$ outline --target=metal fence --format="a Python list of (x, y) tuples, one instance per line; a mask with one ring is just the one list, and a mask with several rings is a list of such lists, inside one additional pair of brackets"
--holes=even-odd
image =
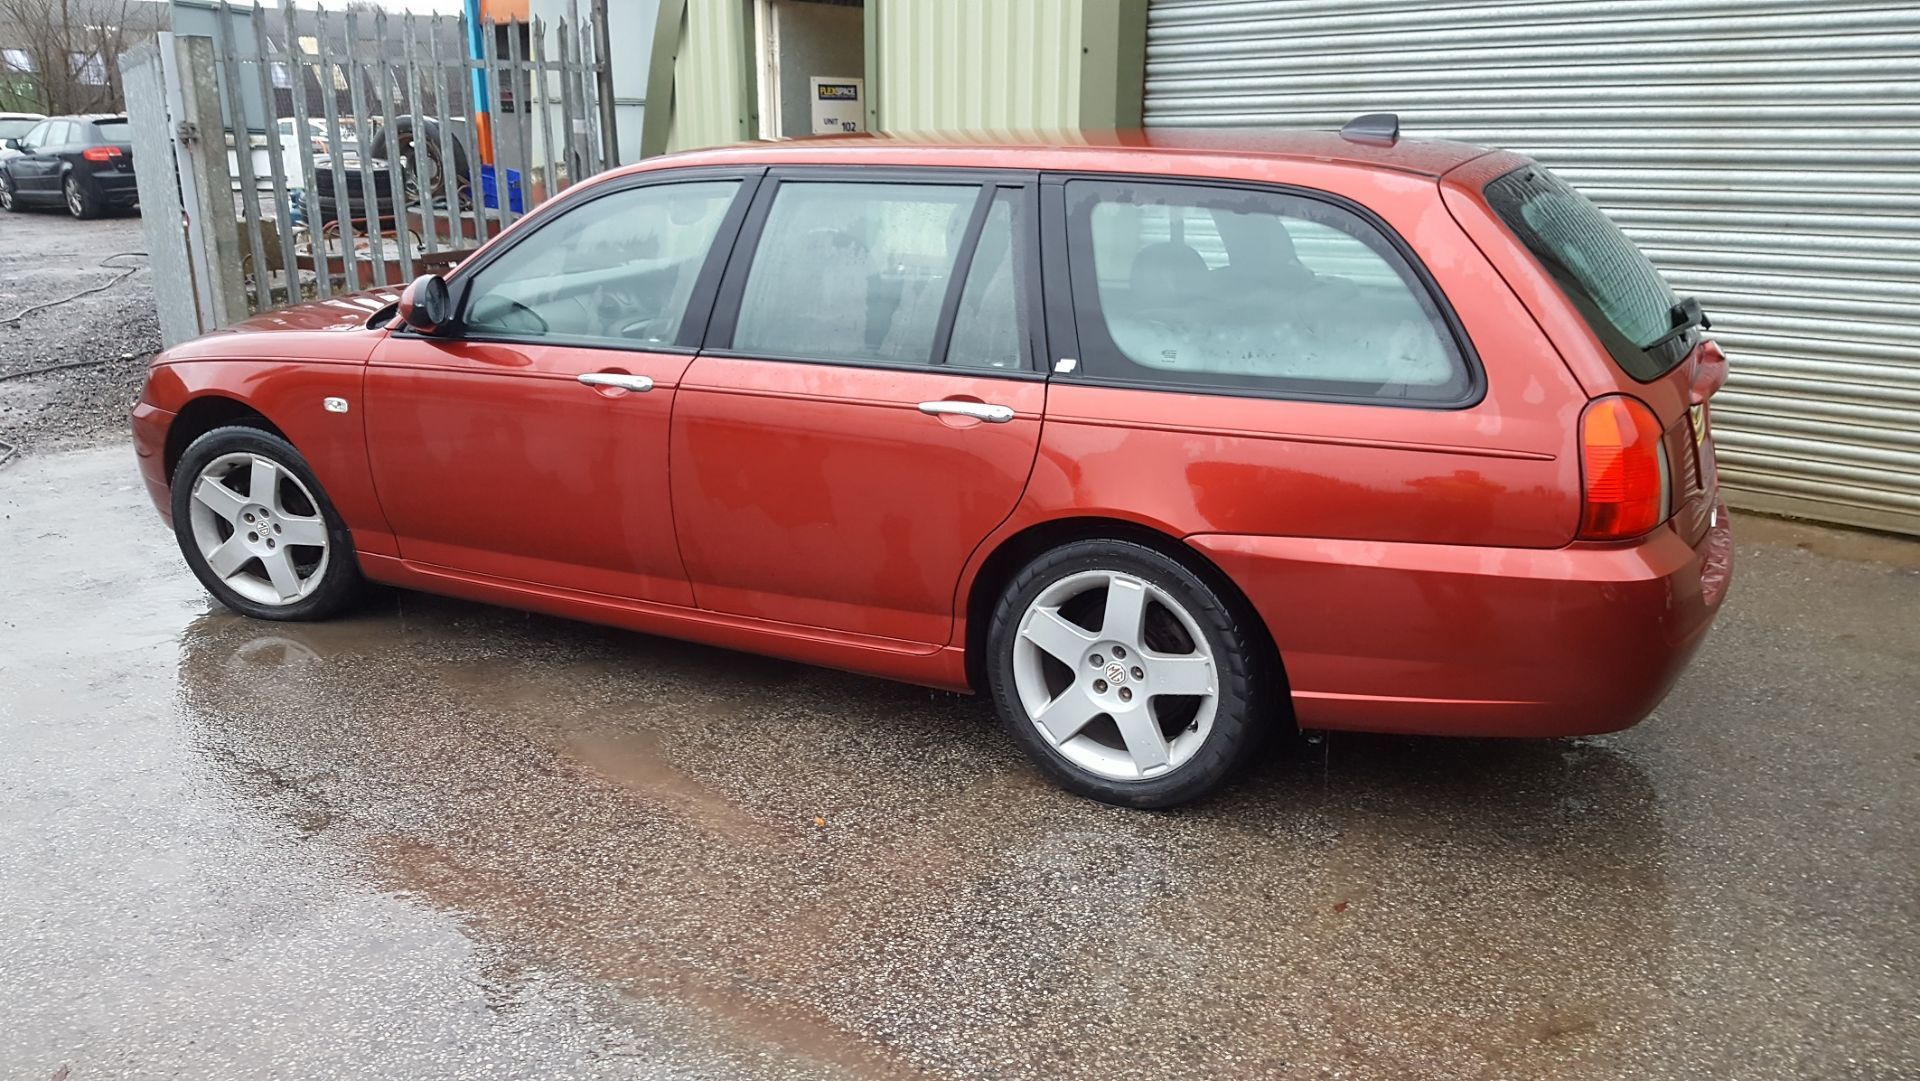
[(184, 276), (192, 288), (193, 327), (162, 300), (163, 338), (174, 341), (292, 301), (405, 282), (420, 272), (446, 267), (549, 196), (608, 165), (597, 102), (605, 58), (593, 56), (591, 30), (580, 24), (511, 21), (470, 26), (461, 18), (295, 6), (247, 7), (180, 0), (172, 31), (123, 59), (144, 214), (155, 253), (183, 246), (150, 234), (184, 220)]

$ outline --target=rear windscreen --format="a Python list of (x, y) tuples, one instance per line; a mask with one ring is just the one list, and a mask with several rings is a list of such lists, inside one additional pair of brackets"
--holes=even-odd
[(31, 119), (6, 119), (0, 118), (0, 139), (22, 138), (37, 125), (38, 121)]
[(1624, 371), (1643, 382), (1668, 373), (1693, 348), (1693, 335), (1682, 335), (1650, 349), (1673, 329), (1676, 296), (1653, 265), (1596, 205), (1542, 167), (1528, 164), (1489, 183), (1484, 189), (1489, 205), (1555, 279)]
[(110, 143), (126, 143), (131, 141), (130, 126), (128, 121), (122, 120), (96, 121), (97, 130), (102, 141)]

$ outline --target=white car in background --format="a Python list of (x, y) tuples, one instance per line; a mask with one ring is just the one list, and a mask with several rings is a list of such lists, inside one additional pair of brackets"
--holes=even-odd
[[(23, 136), (46, 117), (36, 113), (0, 112), (0, 144), (8, 139), (16, 139)], [(0, 161), (19, 155), (18, 151), (8, 149), (0, 145)]]

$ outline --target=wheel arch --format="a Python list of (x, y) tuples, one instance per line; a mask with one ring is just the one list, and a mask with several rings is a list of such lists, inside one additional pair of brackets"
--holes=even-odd
[(1201, 552), (1171, 534), (1139, 522), (1110, 517), (1084, 516), (1052, 519), (1031, 524), (1002, 539), (984, 559), (968, 587), (964, 611), (964, 655), (968, 682), (977, 692), (985, 688), (986, 639), (994, 605), (1009, 582), (1034, 559), (1053, 549), (1082, 540), (1111, 540), (1135, 543), (1153, 550), (1177, 562), (1203, 580), (1232, 607), (1235, 618), (1258, 644), (1260, 656), (1254, 659), (1261, 674), (1270, 676), (1276, 697), (1291, 716), (1285, 665), (1270, 631), (1249, 598), (1230, 577)]
[(235, 398), (217, 393), (208, 393), (191, 399), (182, 406), (168, 426), (163, 449), (164, 474), (171, 485), (176, 468), (187, 447), (204, 434), (220, 427), (243, 426), (260, 429), (292, 443), (284, 431), (256, 408)]

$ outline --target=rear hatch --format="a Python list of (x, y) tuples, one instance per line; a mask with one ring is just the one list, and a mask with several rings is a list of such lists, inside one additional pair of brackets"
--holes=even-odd
[(1603, 346), (1621, 376), (1610, 390), (1630, 395), (1652, 410), (1662, 430), (1663, 462), (1673, 526), (1693, 545), (1709, 531), (1717, 501), (1717, 475), (1711, 443), (1709, 399), (1725, 380), (1726, 364), (1718, 346), (1703, 336), (1709, 322), (1695, 301), (1677, 296), (1656, 268), (1600, 209), (1541, 165), (1529, 162), (1488, 182), (1483, 190), (1488, 205), (1553, 279)]
[(117, 117), (96, 119), (94, 123), (100, 143), (116, 148), (120, 153), (106, 164), (109, 170), (129, 174), (134, 172), (130, 125), (128, 119)]

